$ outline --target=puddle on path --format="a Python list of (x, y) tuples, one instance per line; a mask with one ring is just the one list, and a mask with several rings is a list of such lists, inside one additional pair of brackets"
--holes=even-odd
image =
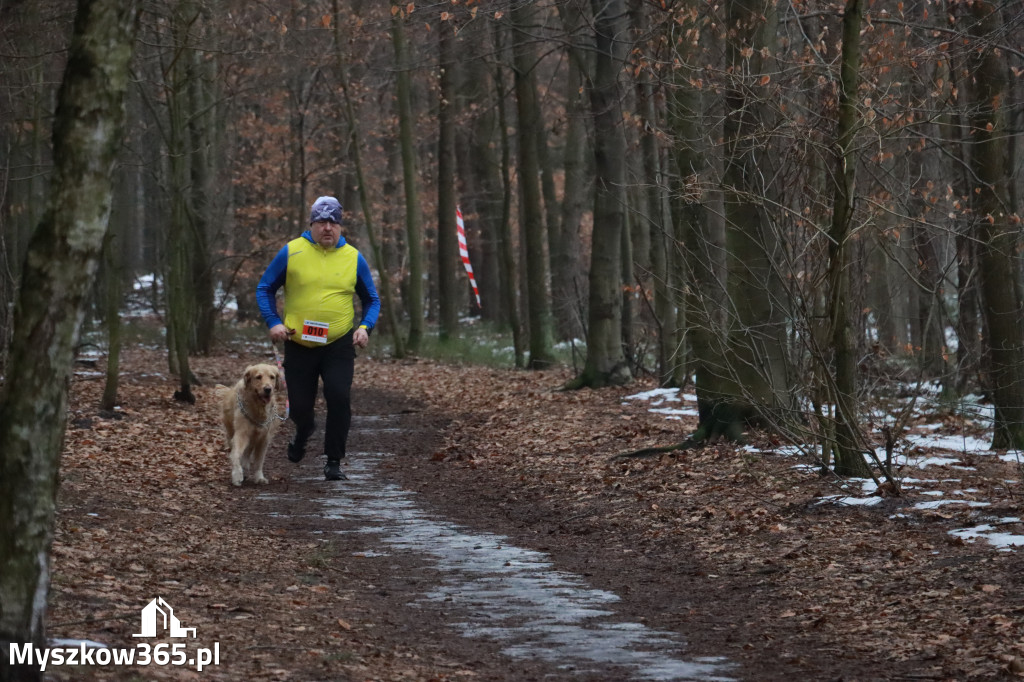
[[(547, 554), (510, 545), (508, 537), (473, 530), (432, 515), (417, 505), (415, 493), (381, 480), (377, 470), (388, 453), (353, 453), (346, 470), (349, 480), (338, 485), (341, 495), (316, 499), (329, 517), (358, 523), (358, 532), (378, 536), (382, 553), (413, 553), (423, 556), (428, 567), (441, 573), (440, 585), (424, 593), (421, 602), (442, 606), (449, 615), (449, 625), (467, 636), (499, 642), (505, 654), (514, 658), (542, 659), (569, 673), (598, 674), (610, 667), (632, 670), (634, 680), (728, 680), (729, 662), (719, 658), (684, 659), (684, 643), (679, 634), (651, 629), (640, 623), (627, 621), (613, 610), (618, 595), (589, 587), (582, 577), (555, 569)], [(385, 427), (381, 421), (361, 419), (359, 425), (364, 431)]]

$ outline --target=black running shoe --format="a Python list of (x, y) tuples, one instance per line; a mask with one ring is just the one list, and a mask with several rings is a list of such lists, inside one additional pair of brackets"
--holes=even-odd
[(348, 480), (347, 476), (341, 472), (340, 462), (335, 460), (329, 460), (324, 467), (324, 472), (325, 480), (329, 481)]
[(303, 458), (305, 454), (305, 443), (303, 442), (291, 441), (287, 447), (287, 457), (290, 462), (299, 463)]

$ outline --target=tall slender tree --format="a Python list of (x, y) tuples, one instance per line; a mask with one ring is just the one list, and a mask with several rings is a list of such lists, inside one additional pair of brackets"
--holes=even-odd
[(1024, 333), (1021, 320), (1022, 304), (1019, 281), (1020, 273), (1016, 256), (1020, 244), (1019, 229), (1012, 225), (1008, 191), (1007, 156), (1010, 146), (1005, 143), (1007, 124), (1005, 106), (1008, 84), (1006, 67), (992, 38), (997, 35), (1002, 24), (998, 8), (991, 2), (979, 0), (969, 6), (974, 51), (970, 59), (974, 85), (971, 96), (973, 108), (970, 124), (972, 139), (971, 167), (975, 180), (971, 193), (974, 218), (976, 222), (983, 312), (988, 332), (987, 345), (992, 398), (995, 406), (993, 449), (1024, 447)]
[(559, 336), (563, 339), (583, 338), (586, 297), (586, 281), (581, 265), (581, 227), (587, 204), (593, 205), (590, 198), (591, 180), (588, 173), (587, 159), (590, 154), (588, 128), (588, 106), (585, 86), (589, 73), (590, 50), (583, 14), (575, 3), (562, 3), (558, 6), (564, 31), (568, 36), (569, 45), (565, 79), (566, 125), (563, 162), (564, 186), (558, 237), (552, 248), (552, 293), (553, 311)]
[(335, 49), (337, 60), (338, 77), (342, 92), (351, 145), (353, 169), (357, 185), (360, 206), (362, 210), (367, 236), (378, 273), (385, 318), (388, 323), (387, 327), (392, 337), (392, 355), (396, 358), (403, 358), (405, 354), (405, 344), (399, 325), (390, 276), (390, 268), (384, 251), (381, 247), (373, 215), (373, 204), (363, 166), (362, 140), (349, 80), (347, 64), (343, 49), (340, 8), (338, 0), (333, 0)]
[(412, 97), (410, 81), (408, 49), (405, 33), (406, 9), (404, 3), (394, 1), (392, 5), (391, 35), (395, 54), (396, 74), (396, 99), (399, 123), (399, 142), (401, 151), (405, 206), (406, 241), (408, 252), (409, 273), (405, 292), (405, 303), (409, 319), (409, 331), (406, 348), (413, 353), (418, 352), (424, 334), (423, 253), (423, 235), (418, 189), (413, 127)]
[[(506, 90), (503, 68), (499, 61), (495, 68), (495, 88), (497, 92), (498, 125), (500, 133), (502, 201), (498, 237), (501, 257), (499, 261), (502, 295), (502, 302), (507, 311), (512, 334), (516, 367), (525, 367), (525, 342), (519, 306), (518, 289), (515, 284), (516, 280), (516, 270), (511, 223), (511, 211), (513, 186), (511, 179), (511, 143), (509, 137), (505, 100)], [(499, 56), (507, 51), (504, 35), (507, 31), (505, 22), (494, 21), (493, 26), (495, 51)]]
[(552, 343), (550, 301), (548, 293), (548, 277), (541, 193), (539, 185), (540, 173), (539, 150), (541, 126), (538, 116), (536, 74), (537, 59), (528, 32), (532, 24), (535, 10), (530, 4), (523, 4), (513, 11), (513, 48), (516, 96), (518, 119), (518, 142), (521, 227), (525, 245), (526, 271), (526, 305), (529, 322), (529, 368), (544, 369), (550, 367), (554, 360)]
[(863, 454), (863, 438), (859, 425), (856, 345), (851, 323), (850, 270), (851, 264), (850, 251), (857, 170), (857, 161), (855, 144), (859, 116), (856, 99), (859, 79), (860, 31), (862, 16), (861, 0), (846, 0), (843, 22), (839, 106), (836, 140), (832, 223), (829, 232), (829, 282), (830, 298), (829, 315), (834, 368), (834, 399), (836, 404), (835, 445), (835, 472), (841, 475), (865, 476), (869, 473)]
[[(498, 108), (502, 104), (496, 97), (492, 72), (497, 59), (484, 59), (483, 55), (494, 54), (491, 37), (493, 21), (470, 21), (459, 29), (460, 55), (478, 55), (478, 58), (460, 59), (458, 97), (460, 111), (467, 112), (468, 125), (458, 126), (456, 139), (460, 184), (463, 197), (460, 201), (466, 221), (467, 236), (472, 260), (477, 269), (481, 306), (479, 311), (482, 318), (500, 324), (508, 324), (508, 312), (502, 302), (498, 244), (504, 192), (501, 177), (501, 146), (498, 127)], [(471, 298), (471, 310), (476, 300)]]
[(596, 190), (589, 284), (587, 353), (582, 373), (568, 384), (572, 387), (622, 385), (633, 379), (622, 348), (621, 325), (622, 310), (621, 243), (626, 226), (625, 175), (626, 144), (621, 112), (622, 93), (619, 79), (628, 50), (627, 35), (628, 17), (624, 0), (592, 0), (595, 59), (595, 71), (589, 94), (594, 123), (594, 148)]
[(772, 177), (766, 168), (771, 162), (763, 137), (770, 126), (766, 120), (771, 109), (766, 98), (776, 39), (777, 17), (774, 3), (763, 0), (739, 0), (726, 6), (726, 20), (729, 32), (726, 49), (729, 74), (724, 97), (726, 112), (723, 132), (725, 152), (723, 179), (725, 206), (729, 304), (731, 312), (728, 322), (728, 360), (731, 385), (722, 396), (712, 396), (711, 431), (737, 437), (744, 423), (757, 419), (776, 420), (782, 416), (780, 409), (789, 398), (785, 345), (785, 301), (780, 295), (784, 288), (776, 285), (775, 255), (780, 246), (763, 200), (773, 189), (761, 179)]
[(189, 113), (187, 67), (190, 56), (190, 29), (199, 17), (199, 10), (192, 0), (185, 0), (172, 8), (172, 30), (175, 43), (175, 53), (170, 57), (166, 86), (166, 96), (168, 107), (168, 145), (171, 211), (169, 228), (167, 234), (167, 338), (172, 367), (179, 377), (179, 388), (174, 394), (175, 399), (191, 403), (196, 401), (191, 388), (193, 379), (189, 358), (193, 346), (194, 332), (195, 297), (192, 286), (194, 273), (192, 266), (195, 251), (190, 214), (190, 162), (188, 128)]
[(671, 37), (673, 65), (667, 112), (668, 126), (673, 137), (671, 152), (674, 169), (672, 177), (673, 217), (673, 236), (682, 249), (678, 276), (684, 293), (685, 326), (678, 325), (680, 347), (692, 347), (699, 413), (704, 424), (712, 411), (711, 397), (724, 394), (728, 373), (724, 365), (724, 345), (721, 331), (724, 293), (721, 282), (724, 265), (720, 254), (724, 252), (724, 233), (709, 219), (712, 212), (706, 205), (711, 167), (707, 128), (703, 114), (705, 104), (701, 91), (694, 84), (700, 81), (701, 75), (692, 65), (700, 62), (694, 35), (699, 35), (700, 20), (697, 1), (691, 0), (679, 7), (681, 21), (673, 26)]
[(72, 38), (54, 120), (53, 141), (55, 163), (53, 187), (46, 210), (30, 242), (15, 316), (11, 357), (0, 402), (0, 681), (41, 679), (38, 666), (16, 666), (11, 663), (10, 647), (18, 642), (45, 648), (46, 605), (51, 573), (49, 555), (52, 542), (60, 455), (62, 450), (71, 367), (84, 310), (84, 303), (97, 268), (110, 211), (112, 171), (124, 119), (124, 100), (138, 17), (137, 0), (79, 0)]
[[(676, 324), (674, 307), (670, 295), (668, 260), (668, 244), (664, 210), (665, 209), (661, 155), (657, 134), (660, 124), (656, 102), (655, 80), (651, 65), (642, 61), (637, 65), (636, 96), (639, 112), (644, 122), (641, 133), (641, 148), (643, 167), (642, 183), (643, 195), (641, 210), (636, 213), (643, 229), (648, 233), (650, 271), (653, 290), (655, 320), (657, 327), (657, 376), (661, 385), (668, 386), (674, 382), (676, 355)], [(647, 6), (635, 1), (631, 9), (634, 30), (640, 38), (648, 32)]]
[(457, 62), (456, 56), (454, 16), (449, 15), (450, 19), (440, 21), (437, 29), (440, 63), (438, 123), (439, 127), (437, 156), (438, 190), (437, 210), (438, 214), (437, 257), (439, 321), (439, 335), (442, 342), (454, 340), (458, 335), (458, 303), (460, 299), (457, 280), (458, 246), (456, 231), (456, 163), (455, 150)]
[[(218, 136), (216, 115), (220, 105), (217, 91), (216, 62), (196, 45), (184, 55), (186, 60), (187, 152), (189, 179), (187, 194), (189, 237), (191, 243), (190, 256), (191, 293), (193, 308), (190, 325), (193, 330), (190, 350), (207, 355), (212, 350), (217, 316), (213, 260), (211, 245), (216, 220), (215, 213), (216, 207), (214, 184), (216, 180), (218, 147), (215, 142)], [(215, 3), (197, 7), (196, 27), (200, 40), (212, 32), (211, 12), (217, 12)]]

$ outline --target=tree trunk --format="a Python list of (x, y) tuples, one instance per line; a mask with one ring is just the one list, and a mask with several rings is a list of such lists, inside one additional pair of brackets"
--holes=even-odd
[[(957, 318), (956, 323), (957, 345), (956, 361), (957, 381), (957, 392), (961, 394), (967, 390), (969, 382), (977, 381), (981, 364), (981, 349), (983, 344), (979, 305), (979, 285), (978, 254), (973, 225), (960, 220), (955, 238), (957, 271)], [(955, 160), (953, 189), (956, 196), (964, 197), (970, 195), (971, 179), (968, 148), (971, 143), (970, 132), (965, 124), (960, 102), (951, 96), (949, 122), (953, 131), (950, 152)], [(960, 89), (964, 86), (958, 81), (963, 64), (954, 64), (948, 70), (952, 92)]]
[(592, 0), (596, 57), (594, 78), (589, 92), (594, 124), (595, 179), (596, 187), (589, 287), (587, 355), (582, 373), (569, 383), (569, 387), (624, 385), (633, 379), (622, 350), (621, 322), (622, 318), (621, 242), (626, 225), (625, 214), (625, 168), (626, 148), (621, 111), (621, 89), (619, 80), (627, 50), (622, 37), (626, 34), (627, 16), (623, 0)]
[[(930, 234), (923, 211), (918, 210), (911, 214), (917, 220), (911, 227), (911, 235), (913, 240), (917, 264), (918, 307), (915, 311), (921, 335), (921, 348), (914, 351), (918, 354), (918, 365), (925, 379), (932, 379), (944, 377), (946, 373), (945, 360), (946, 350), (943, 332), (944, 312), (942, 302), (942, 287), (943, 275), (935, 244), (936, 235)], [(920, 200), (920, 208), (923, 209), (924, 201)]]
[(957, 392), (962, 394), (966, 389), (969, 381), (976, 380), (980, 363), (980, 354), (981, 340), (978, 299), (977, 247), (971, 235), (958, 233), (956, 237), (957, 253), (958, 310), (956, 330), (957, 336)]
[(45, 647), (45, 623), (54, 515), (73, 351), (79, 332), (85, 298), (95, 274), (110, 211), (112, 166), (122, 137), (123, 103), (137, 23), (137, 3), (133, 0), (80, 0), (54, 122), (53, 141), (55, 160), (54, 180), (46, 211), (30, 243), (15, 314), (10, 363), (5, 377), (7, 390), (0, 401), (0, 681), (41, 679), (35, 666), (10, 666), (10, 645), (17, 643)]
[[(548, 142), (549, 135), (539, 97), (534, 96), (536, 129), (537, 155), (541, 192), (544, 206), (543, 225), (547, 240), (546, 251), (548, 261), (546, 266), (549, 281), (554, 265), (555, 254), (562, 241), (559, 203), (557, 199), (551, 153)], [(550, 294), (544, 294), (548, 300), (549, 318), (551, 305)], [(553, 320), (549, 324), (549, 333), (554, 333)]]
[(632, 223), (636, 220), (635, 205), (630, 192), (626, 190), (623, 194), (627, 201), (624, 226), (620, 234), (620, 262), (621, 266), (620, 281), (624, 283), (621, 289), (621, 332), (620, 339), (627, 368), (635, 368), (639, 370), (642, 363), (637, 358), (637, 347), (634, 322), (636, 314), (634, 303), (636, 299), (636, 278), (634, 268), (633, 235)]
[(405, 201), (405, 217), (407, 246), (409, 261), (409, 274), (405, 294), (405, 301), (409, 319), (409, 331), (406, 348), (413, 353), (418, 352), (424, 334), (423, 251), (423, 234), (417, 185), (409, 65), (404, 27), (405, 13), (404, 3), (393, 2), (392, 6), (397, 9), (392, 18), (392, 39), (395, 52), (396, 73), (396, 94), (399, 124), (399, 140), (401, 152)]
[(769, 188), (762, 185), (761, 178), (772, 176), (767, 166), (771, 161), (759, 136), (771, 127), (764, 120), (770, 109), (761, 79), (770, 69), (762, 52), (775, 54), (776, 16), (773, 6), (761, 0), (742, 0), (728, 4), (728, 25), (733, 28), (726, 49), (732, 73), (725, 95), (726, 116), (723, 131), (725, 151), (724, 184), (729, 298), (734, 314), (729, 317), (728, 345), (729, 381), (724, 382), (725, 395), (711, 397), (712, 433), (737, 434), (745, 423), (753, 420), (776, 423), (785, 418), (781, 409), (789, 398), (785, 346), (785, 300), (780, 296), (784, 289), (776, 280), (773, 255), (779, 245), (762, 200)]
[[(46, 201), (46, 188), (50, 180), (50, 161), (47, 155), (46, 138), (57, 86), (50, 83), (45, 65), (50, 50), (39, 43), (38, 35), (18, 30), (13, 20), (5, 15), (4, 20), (10, 21), (9, 42), (5, 52), (14, 51), (24, 57), (0, 59), (0, 80), (10, 94), (4, 101), (10, 103), (10, 108), (4, 106), (5, 124), (0, 130), (0, 184), (3, 188), (3, 199), (0, 203), (0, 373), (7, 364), (7, 355), (13, 332), (13, 310), (28, 240), (36, 226)], [(9, 3), (5, 6), (8, 15), (18, 14), (24, 24), (43, 24), (47, 8), (39, 3), (25, 3), (16, 12)], [(23, 111), (17, 111), (15, 102), (28, 95)], [(29, 54), (38, 55), (30, 59), (23, 58)]]
[[(502, 67), (500, 61), (495, 68), (495, 82), (501, 146), (501, 172), (503, 191), (500, 226), (498, 231), (500, 255), (500, 273), (503, 302), (509, 316), (509, 321), (512, 333), (516, 367), (525, 367), (525, 345), (519, 311), (516, 281), (516, 271), (511, 224), (512, 185), (510, 176), (511, 160), (510, 144), (505, 104), (506, 95)], [(500, 55), (504, 51), (502, 23), (494, 22), (495, 52)]]
[[(190, 50), (186, 62), (188, 116), (187, 120), (188, 160), (190, 179), (188, 198), (191, 283), (189, 290), (192, 300), (193, 317), (190, 323), (195, 332), (189, 350), (208, 355), (212, 348), (216, 326), (217, 311), (215, 299), (215, 283), (210, 242), (213, 229), (213, 185), (215, 174), (214, 120), (216, 109), (214, 63), (207, 60), (199, 50)], [(205, 22), (207, 18), (202, 9), (197, 9), (197, 22)]]
[(120, 308), (122, 300), (122, 283), (124, 276), (123, 255), (119, 244), (124, 242), (118, 235), (108, 233), (103, 249), (103, 288), (104, 322), (107, 333), (107, 357), (105, 383), (99, 406), (101, 411), (113, 411), (117, 403), (119, 380), (119, 362), (121, 347), (121, 333)]
[(558, 236), (552, 252), (552, 305), (559, 337), (563, 340), (582, 338), (585, 333), (583, 323), (585, 313), (586, 283), (581, 267), (581, 225), (591, 187), (586, 160), (589, 149), (584, 86), (588, 73), (588, 48), (582, 36), (584, 25), (581, 13), (574, 3), (563, 3), (558, 6), (564, 28), (570, 42), (566, 81), (566, 127), (563, 162), (564, 176), (564, 187)]
[[(508, 323), (507, 312), (502, 302), (498, 243), (502, 212), (503, 190), (500, 171), (500, 155), (501, 147), (497, 125), (499, 103), (496, 98), (489, 64), (484, 59), (469, 59), (460, 70), (460, 109), (476, 112), (471, 125), (460, 130), (456, 140), (460, 177), (467, 191), (469, 212), (463, 211), (469, 232), (473, 224), (477, 229), (476, 253), (470, 249), (481, 296), (480, 316), (484, 319), (503, 326)], [(485, 54), (491, 51), (489, 23), (477, 23), (460, 31), (459, 37), (470, 54)]]
[[(681, 65), (674, 70), (668, 110), (668, 123), (674, 137), (672, 157), (675, 167), (672, 186), (674, 234), (683, 251), (677, 275), (684, 293), (685, 326), (677, 325), (680, 346), (688, 343), (692, 349), (699, 413), (710, 414), (717, 396), (725, 395), (727, 376), (724, 366), (724, 337), (721, 324), (724, 296), (721, 261), (718, 254), (724, 251), (724, 237), (709, 219), (711, 212), (707, 206), (709, 163), (701, 93), (691, 84), (686, 65), (692, 62), (691, 52), (694, 48), (684, 33), (699, 30), (695, 20), (692, 24), (684, 24), (673, 47), (675, 60)], [(689, 7), (696, 9), (695, 0)]]
[(359, 201), (362, 211), (368, 239), (378, 273), (383, 310), (393, 344), (392, 356), (399, 359), (405, 357), (404, 341), (399, 327), (390, 278), (390, 270), (387, 258), (380, 245), (373, 217), (373, 202), (369, 196), (369, 190), (363, 170), (361, 137), (349, 86), (346, 61), (342, 47), (341, 18), (338, 0), (333, 0), (335, 50), (340, 84), (344, 98), (346, 118), (349, 131), (352, 153), (352, 163), (358, 189)]
[[(655, 100), (655, 85), (651, 72), (646, 68), (639, 73), (636, 86), (638, 109), (644, 120), (641, 136), (641, 146), (643, 165), (643, 208), (638, 214), (646, 220), (642, 228), (648, 233), (649, 253), (653, 290), (655, 321), (657, 328), (657, 374), (659, 385), (668, 386), (673, 383), (676, 342), (676, 331), (673, 306), (669, 292), (669, 278), (667, 266), (667, 243), (664, 216), (664, 196), (660, 153), (656, 132), (660, 128)], [(641, 36), (648, 31), (645, 5), (634, 1), (632, 11), (635, 31)]]
[(525, 5), (513, 11), (513, 48), (519, 140), (518, 145), (521, 225), (525, 249), (526, 281), (525, 285), (527, 314), (529, 322), (529, 341), (530, 357), (528, 366), (533, 369), (546, 369), (554, 363), (552, 341), (550, 303), (548, 296), (548, 274), (541, 195), (539, 184), (540, 168), (538, 154), (541, 122), (537, 120), (536, 85), (535, 69), (537, 62), (527, 31), (532, 19), (533, 11), (531, 6)]
[(971, 71), (975, 80), (972, 97), (974, 107), (971, 119), (973, 146), (971, 165), (976, 182), (970, 194), (976, 223), (983, 312), (988, 330), (989, 376), (995, 411), (993, 449), (1024, 448), (1024, 335), (1020, 321), (1021, 303), (1016, 284), (1019, 276), (1015, 258), (1019, 246), (1018, 229), (1011, 224), (1008, 212), (1008, 190), (1005, 97), (1007, 89), (1006, 66), (990, 38), (999, 32), (1001, 25), (999, 13), (990, 2), (978, 1), (969, 7), (975, 21), (972, 30), (976, 50), (971, 53)]
[(892, 277), (890, 252), (884, 219), (880, 218), (879, 230), (873, 231), (867, 266), (869, 281), (869, 305), (875, 316), (875, 323), (877, 334), (877, 339), (874, 350), (881, 355), (888, 355), (896, 352), (902, 346), (897, 329), (897, 318), (890, 281)]
[(838, 124), (836, 134), (836, 168), (834, 174), (833, 212), (829, 235), (829, 315), (834, 366), (835, 436), (835, 472), (842, 476), (868, 476), (870, 472), (863, 456), (864, 438), (859, 426), (856, 344), (851, 323), (850, 263), (850, 238), (854, 207), (857, 164), (854, 143), (859, 119), (856, 100), (859, 77), (859, 35), (862, 16), (860, 0), (846, 0), (843, 25)]
[(439, 336), (442, 343), (455, 340), (458, 336), (458, 316), (459, 290), (457, 277), (459, 264), (456, 225), (456, 160), (455, 156), (456, 98), (456, 74), (455, 25), (446, 21), (441, 21), (437, 28), (440, 62), (438, 161), (438, 216), (437, 255), (439, 320)]
[(189, 115), (186, 71), (188, 31), (198, 11), (191, 2), (183, 2), (174, 9), (172, 20), (177, 49), (169, 69), (167, 88), (169, 161), (170, 167), (170, 224), (167, 236), (167, 335), (170, 353), (173, 357), (172, 367), (179, 378), (179, 388), (174, 394), (175, 399), (192, 404), (196, 401), (192, 389), (192, 374), (189, 361), (189, 354), (194, 339), (194, 297), (191, 287), (193, 283), (192, 254), (193, 245), (189, 211), (190, 171), (187, 124)]

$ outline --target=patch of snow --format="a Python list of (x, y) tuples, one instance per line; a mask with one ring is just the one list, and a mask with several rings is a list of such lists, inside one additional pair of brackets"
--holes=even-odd
[(985, 507), (990, 506), (990, 502), (985, 502), (962, 500), (956, 500), (947, 499), (918, 503), (913, 506), (915, 509), (924, 510), (933, 509), (952, 504), (961, 505), (965, 505), (969, 507)]
[(995, 528), (988, 524), (983, 524), (970, 528), (956, 529), (948, 532), (954, 536), (972, 542), (978, 539), (984, 540), (998, 548), (1006, 550), (1012, 547), (1019, 547), (1024, 546), (1024, 535), (995, 532)]
[(679, 402), (679, 391), (675, 388), (659, 388), (627, 396), (623, 399), (630, 400), (649, 400), (658, 399), (661, 401), (670, 401)]
[(649, 412), (674, 416), (698, 416), (698, 410), (691, 408), (650, 408)]
[(927, 435), (908, 435), (907, 440), (913, 445), (962, 452), (986, 453), (990, 452), (990, 440), (984, 440), (970, 436), (949, 436)]
[(838, 497), (835, 504), (851, 506), (874, 506), (880, 504), (882, 500), (882, 497)]
[(959, 458), (942, 457), (935, 456), (917, 459), (913, 458), (908, 459), (907, 464), (913, 466), (915, 466), (920, 469), (924, 469), (930, 466), (950, 466), (954, 465), (960, 461)]

